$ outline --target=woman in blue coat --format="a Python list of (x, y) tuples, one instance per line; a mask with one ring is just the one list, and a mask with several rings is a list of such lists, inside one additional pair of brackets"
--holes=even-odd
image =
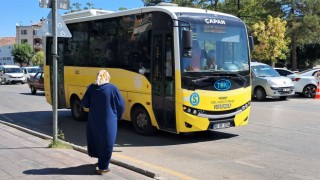
[(87, 125), (87, 141), (88, 155), (92, 157), (98, 158), (98, 168), (97, 173), (102, 174), (106, 173), (110, 171), (109, 166), (113, 149), (115, 143), (117, 132), (117, 121), (120, 120), (124, 111), (124, 101), (117, 87), (113, 84), (109, 83), (110, 77), (109, 73), (105, 70), (100, 70), (97, 76), (95, 83), (88, 86), (87, 90), (81, 102), (83, 107), (89, 108), (89, 113)]

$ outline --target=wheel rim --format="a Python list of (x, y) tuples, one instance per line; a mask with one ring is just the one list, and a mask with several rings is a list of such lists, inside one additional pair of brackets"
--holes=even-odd
[(311, 98), (315, 96), (315, 89), (316, 91), (315, 87), (311, 86), (307, 86), (306, 88), (305, 86), (305, 89), (303, 93), (304, 93), (305, 97)]
[(256, 92), (256, 98), (260, 100), (261, 98), (262, 100), (263, 92), (259, 89), (257, 89)]
[(141, 111), (140, 111), (137, 116), (136, 119), (136, 121), (138, 128), (142, 129), (146, 129), (148, 125), (148, 121), (147, 114), (145, 112)]

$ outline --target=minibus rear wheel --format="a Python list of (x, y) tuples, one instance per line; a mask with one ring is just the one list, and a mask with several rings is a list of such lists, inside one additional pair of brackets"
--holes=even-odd
[(72, 97), (71, 100), (70, 105), (71, 103), (71, 110), (72, 116), (75, 120), (80, 121), (86, 121), (87, 119), (87, 117), (88, 113), (84, 111), (83, 107), (81, 106), (81, 102), (79, 98), (77, 97)]

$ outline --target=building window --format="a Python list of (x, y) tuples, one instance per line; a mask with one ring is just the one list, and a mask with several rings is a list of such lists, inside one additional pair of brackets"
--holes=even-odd
[(21, 35), (27, 35), (27, 30), (21, 30)]
[(21, 39), (21, 43), (28, 43), (28, 40), (26, 39)]

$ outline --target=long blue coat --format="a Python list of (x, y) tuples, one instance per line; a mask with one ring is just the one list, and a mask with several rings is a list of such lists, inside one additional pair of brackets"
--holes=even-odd
[(100, 86), (93, 84), (89, 85), (85, 94), (81, 102), (83, 107), (89, 108), (89, 113), (87, 125), (87, 142), (88, 154), (89, 156), (98, 158), (98, 165), (99, 169), (106, 169), (108, 168), (116, 138), (117, 130), (117, 121), (120, 120), (124, 111), (124, 101), (117, 87), (112, 84), (108, 83)]

